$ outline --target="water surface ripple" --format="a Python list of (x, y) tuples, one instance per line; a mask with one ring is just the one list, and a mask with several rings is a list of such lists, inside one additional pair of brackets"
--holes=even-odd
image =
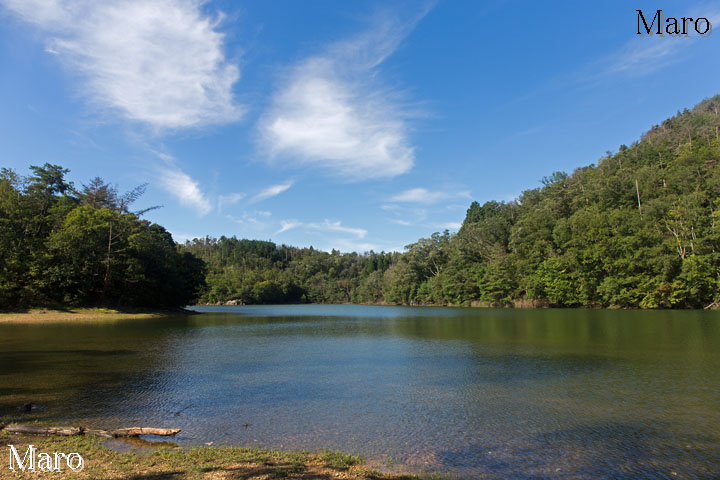
[(180, 443), (243, 444), (288, 449), (339, 449), (364, 455), (375, 467), (423, 472), (440, 471), (464, 478), (517, 479), (703, 479), (720, 478), (720, 315), (715, 312), (677, 311), (505, 310), (304, 305), (295, 306), (196, 307), (203, 314), (159, 320), (76, 325), (0, 325), (0, 414), (16, 414), (16, 406), (31, 401), (44, 407), (32, 417), (111, 428), (138, 424), (182, 428)]

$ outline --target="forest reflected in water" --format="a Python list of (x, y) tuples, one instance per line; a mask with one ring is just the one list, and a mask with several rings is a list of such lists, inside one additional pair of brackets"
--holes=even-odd
[(443, 471), (463, 477), (502, 478), (715, 478), (720, 470), (720, 314), (702, 311), (508, 310), (388, 307), (341, 305), (198, 307), (199, 314), (158, 320), (122, 321), (110, 324), (0, 325), (0, 414), (17, 415), (17, 406), (30, 401), (41, 407), (27, 418), (112, 428), (141, 424), (182, 428), (179, 444), (242, 444), (294, 450), (331, 448), (360, 453), (382, 469), (394, 466), (419, 472)]

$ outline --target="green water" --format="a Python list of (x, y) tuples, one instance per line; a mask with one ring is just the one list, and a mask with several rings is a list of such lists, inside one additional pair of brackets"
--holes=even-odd
[(264, 306), (260, 307), (197, 307), (203, 314), (160, 320), (119, 322), (107, 325), (0, 325), (0, 414), (19, 416), (17, 406), (30, 401), (41, 407), (26, 418), (111, 428), (138, 425), (181, 427), (180, 444), (242, 444), (288, 449), (340, 449), (365, 455), (374, 466), (424, 472), (441, 471), (468, 478), (598, 478), (619, 479), (720, 478), (720, 313), (699, 311), (500, 310), (347, 306)]

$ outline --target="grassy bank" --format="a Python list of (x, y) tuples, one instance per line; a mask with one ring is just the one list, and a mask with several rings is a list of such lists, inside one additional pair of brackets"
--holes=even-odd
[[(47, 437), (12, 435), (0, 430), (0, 444), (5, 450), (0, 456), (3, 460), (0, 464), (0, 479), (11, 478), (124, 479), (128, 480), (173, 479), (322, 479), (356, 479), (397, 480), (419, 478), (414, 476), (380, 473), (363, 466), (361, 459), (355, 456), (334, 452), (312, 453), (293, 453), (234, 447), (208, 447), (185, 449), (169, 447), (136, 449), (121, 452), (107, 447), (106, 441), (93, 437), (80, 436), (66, 437)], [(34, 445), (38, 452), (77, 452), (84, 458), (85, 466), (81, 472), (74, 472), (64, 465), (63, 473), (12, 473), (8, 467), (9, 445), (13, 445), (22, 456), (30, 444)]]
[(0, 313), (0, 324), (5, 323), (33, 324), (52, 323), (109, 321), (127, 319), (142, 319), (161, 318), (174, 315), (181, 315), (187, 313), (192, 313), (183, 310), (171, 311), (124, 311), (102, 308), (78, 308), (76, 309), (57, 310), (53, 309), (33, 309), (21, 312), (8, 312)]

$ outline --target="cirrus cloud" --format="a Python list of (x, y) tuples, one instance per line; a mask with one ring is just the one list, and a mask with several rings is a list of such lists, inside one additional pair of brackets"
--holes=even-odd
[(430, 191), (424, 188), (412, 188), (392, 195), (389, 200), (393, 202), (401, 203), (434, 204), (446, 200), (462, 198), (471, 198), (470, 193), (466, 191), (445, 192), (441, 191)]
[(160, 129), (175, 129), (231, 122), (239, 119), (244, 109), (234, 103), (232, 87), (239, 77), (239, 68), (227, 61), (223, 49), (223, 34), (215, 30), (218, 22), (201, 13), (202, 2), (193, 0), (128, 0), (108, 2), (85, 0), (2, 0), (3, 6), (18, 17), (35, 25), (48, 34), (46, 51), (53, 54), (83, 80), (82, 92), (98, 107), (119, 113), (121, 117)]
[(251, 203), (258, 202), (278, 195), (286, 191), (293, 185), (293, 181), (289, 181), (282, 184), (274, 185), (266, 188), (251, 198)]
[(316, 231), (346, 233), (354, 235), (362, 239), (367, 234), (367, 230), (362, 228), (356, 228), (343, 226), (340, 221), (331, 221), (327, 219), (320, 223), (314, 222), (307, 223), (296, 220), (285, 220), (281, 221), (281, 228), (275, 233), (277, 234), (297, 228), (301, 227), (307, 230), (312, 230)]
[(407, 23), (385, 18), (373, 31), (352, 40), (333, 45), (325, 53), (305, 59), (294, 67), (274, 96), (272, 105), (260, 121), (261, 142), (273, 159), (282, 158), (292, 163), (314, 167), (348, 180), (360, 180), (376, 178), (390, 178), (408, 172), (414, 164), (414, 148), (410, 142), (408, 121), (411, 116), (402, 106), (396, 93), (380, 84), (378, 66), (395, 51), (403, 39), (426, 12)]
[(200, 188), (198, 182), (194, 180), (188, 175), (178, 168), (166, 168), (161, 171), (160, 184), (165, 190), (177, 198), (181, 205), (192, 208), (197, 212), (199, 216), (205, 216), (212, 210), (212, 206)]

